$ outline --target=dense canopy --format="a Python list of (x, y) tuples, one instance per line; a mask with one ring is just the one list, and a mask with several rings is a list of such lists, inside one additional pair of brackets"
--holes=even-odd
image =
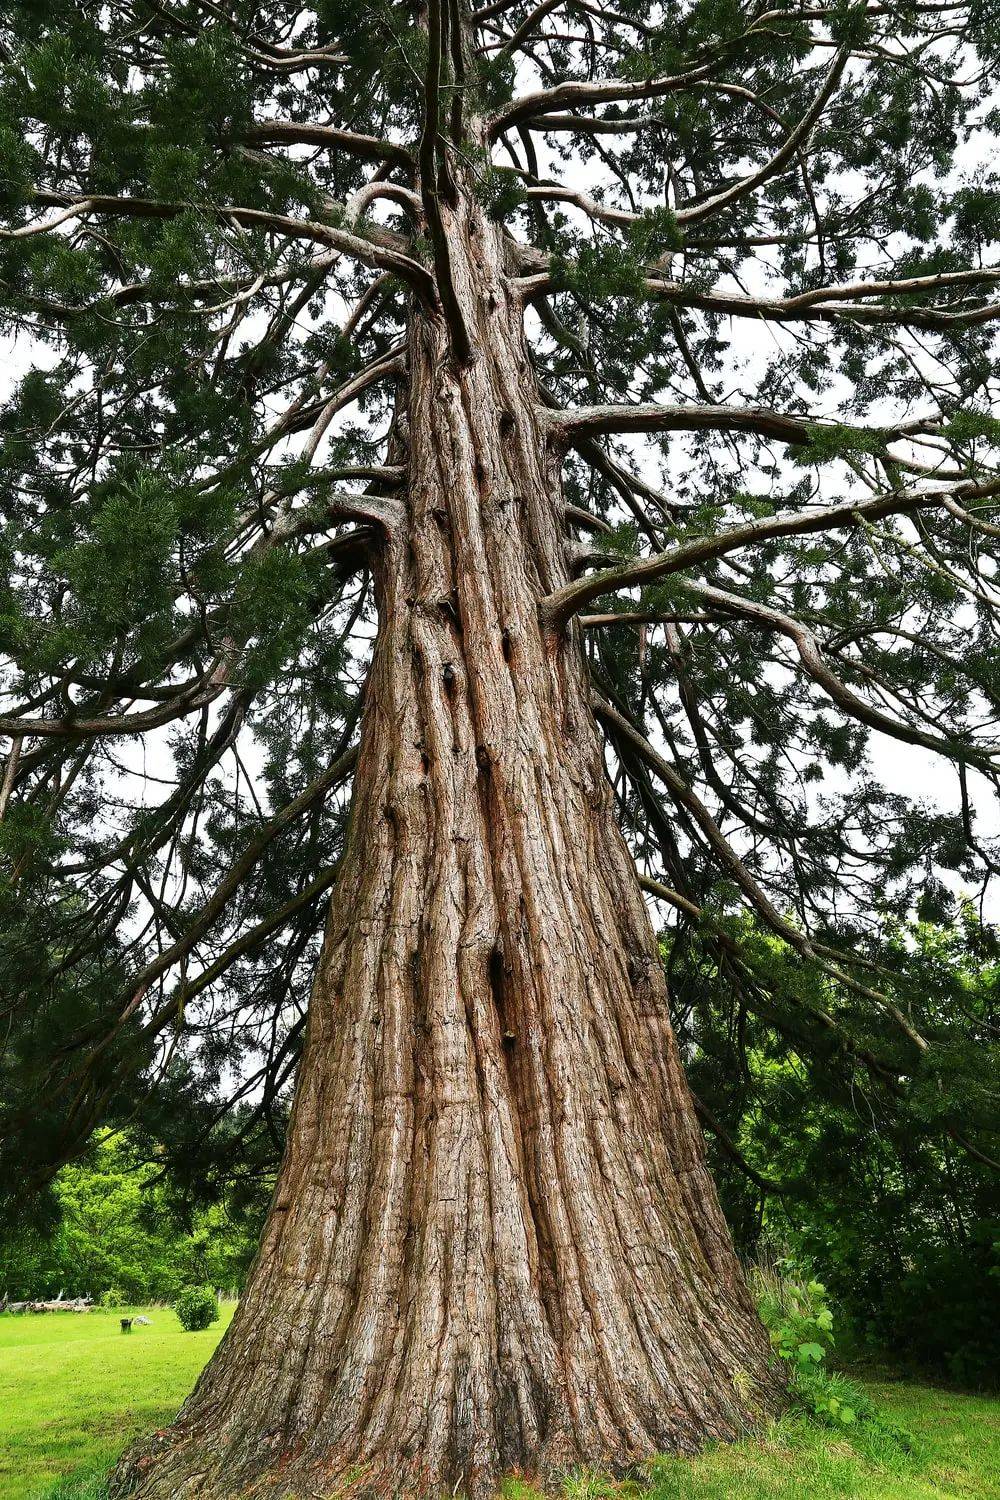
[[(23, 0), (0, 20), (0, 286), (14, 377), (0, 419), (2, 485), (0, 994), (5, 1017), (0, 1129), (6, 1181), (42, 1180), (106, 1118), (138, 1117), (208, 1172), (216, 1148), (250, 1172), (278, 1147), (330, 888), (341, 852), (374, 612), (371, 560), (403, 505), (407, 318), (414, 307), (445, 317), (457, 360), (476, 357), (453, 289), (441, 208), (460, 177), (503, 233), (550, 428), (563, 448), (576, 577), (542, 603), (553, 629), (579, 618), (622, 825), (662, 924), (687, 1038), (698, 1044), (698, 1004), (722, 1011), (737, 1060), (753, 1017), (755, 1044), (795, 1052), (824, 1087), (880, 1118), (948, 1140), (980, 1161), (996, 1156), (996, 1000), (919, 961), (904, 921), (948, 918), (957, 891), (978, 902), (997, 870), (999, 426), (995, 353), (1000, 226), (991, 81), (1000, 50), (995, 8), (978, 3), (790, 5), (580, 0), (409, 3)], [(968, 914), (972, 948), (989, 939)]]

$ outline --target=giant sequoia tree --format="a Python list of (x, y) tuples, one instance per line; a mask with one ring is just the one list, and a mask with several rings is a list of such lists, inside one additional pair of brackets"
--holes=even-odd
[[(694, 940), (737, 1032), (753, 1014), (873, 1109), (920, 1106), (940, 1138), (984, 1160), (993, 1152), (983, 1079), (955, 1097), (955, 1043), (940, 992), (879, 945), (895, 916), (947, 900), (949, 869), (972, 889), (996, 869), (981, 809), (997, 778), (996, 420), (991, 417), (998, 211), (993, 179), (955, 170), (961, 141), (974, 168), (990, 128), (991, 8), (948, 0), (780, 7), (725, 0), (426, 0), (22, 0), (2, 8), (3, 311), (20, 373), (3, 413), (2, 964), (4, 1176), (34, 1188), (102, 1122), (166, 1109), (202, 1144), (236, 1103), (235, 1158), (277, 1141), (297, 1068), (285, 1153), (259, 1254), (232, 1328), (175, 1425), (125, 1460), (116, 1483), (145, 1497), (492, 1491), (504, 1469), (628, 1462), (731, 1434), (782, 1400), (705, 1165), (700, 1128), (669, 1021), (666, 962)], [(939, 771), (942, 806), (911, 804), (875, 774), (895, 741)]]

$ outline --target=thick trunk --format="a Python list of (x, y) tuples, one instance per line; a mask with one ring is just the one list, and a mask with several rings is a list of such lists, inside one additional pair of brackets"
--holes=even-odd
[(368, 689), (349, 840), (315, 985), (286, 1157), (255, 1267), (231, 1328), (174, 1426), (125, 1461), (119, 1483), (146, 1497), (490, 1493), (505, 1469), (544, 1475), (579, 1462), (618, 1464), (732, 1435), (777, 1400), (778, 1384), (716, 1201), (668, 1018), (663, 972), (632, 862), (616, 825), (577, 638), (550, 639), (539, 625), (537, 600), (570, 577), (557, 456), (546, 451), (517, 306), (504, 281), (501, 237), (465, 202), (446, 213), (454, 285), (477, 358), (456, 368), (440, 321), (415, 316), (410, 345), (409, 464), (406, 534), (389, 539), (379, 565), (380, 627)]

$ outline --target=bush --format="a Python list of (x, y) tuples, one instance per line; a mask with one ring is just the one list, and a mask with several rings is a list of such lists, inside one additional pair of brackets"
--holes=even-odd
[(129, 1305), (124, 1291), (120, 1287), (114, 1286), (102, 1292), (98, 1299), (98, 1305), (105, 1309), (116, 1309)]
[(176, 1299), (174, 1309), (185, 1331), (200, 1331), (206, 1329), (220, 1317), (219, 1305), (214, 1290), (208, 1287), (191, 1287), (182, 1292)]
[[(746, 1259), (790, 1252), (800, 1265), (818, 1265), (838, 1311), (838, 1349), (853, 1337), (856, 1353), (869, 1353), (896, 1366), (990, 1390), (1000, 1385), (1000, 1204), (990, 1142), (996, 1129), (996, 1041), (1000, 1001), (1000, 930), (981, 926), (965, 905), (955, 922), (887, 924), (886, 937), (900, 1005), (932, 1041), (919, 1066), (907, 1064), (890, 1094), (857, 1073), (852, 1046), (871, 1042), (853, 1001), (750, 921), (732, 929), (758, 958), (779, 1023), (739, 1008), (724, 982), (712, 985), (714, 957), (691, 935), (669, 939), (672, 1000), (681, 1050), (690, 1053), (689, 1079), (696, 1095), (753, 1169), (749, 1176), (719, 1135), (708, 1146), (725, 1214)], [(806, 1017), (821, 1011), (835, 1015), (846, 1041), (821, 1044)], [(985, 1145), (981, 1159), (958, 1145), (955, 1123), (974, 1151)], [(839, 938), (826, 928), (825, 941), (858, 942), (847, 927)]]
[(943, 1369), (950, 1378), (966, 1386), (995, 1388), (1000, 1376), (1000, 1219), (976, 1221), (961, 1245), (927, 1245), (898, 1279), (886, 1289), (883, 1317), (877, 1327), (885, 1343), (887, 1334), (894, 1333), (919, 1367)]
[[(837, 1428), (849, 1427), (861, 1420), (889, 1429), (861, 1387), (846, 1377), (826, 1368), (826, 1357), (834, 1346), (834, 1318), (823, 1283), (802, 1272), (794, 1263), (785, 1258), (772, 1267), (758, 1266), (751, 1274), (751, 1284), (762, 1320), (769, 1333), (772, 1346), (789, 1368), (789, 1385), (796, 1402), (823, 1424)], [(905, 1434), (895, 1434), (905, 1444)]]

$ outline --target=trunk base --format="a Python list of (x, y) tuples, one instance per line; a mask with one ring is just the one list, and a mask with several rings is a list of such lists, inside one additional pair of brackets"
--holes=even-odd
[(307, 1457), (304, 1453), (271, 1454), (266, 1468), (261, 1468), (262, 1454), (244, 1456), (246, 1463), (222, 1461), (205, 1436), (184, 1431), (183, 1418), (175, 1426), (141, 1442), (119, 1462), (109, 1493), (113, 1500), (492, 1500), (501, 1494), (504, 1478), (515, 1479), (538, 1494), (553, 1497), (565, 1494), (567, 1479), (582, 1469), (613, 1480), (633, 1480), (643, 1483), (650, 1461), (660, 1456), (694, 1456), (712, 1441), (734, 1441), (761, 1430), (787, 1408), (787, 1392), (779, 1370), (765, 1388), (757, 1386), (752, 1394), (735, 1391), (732, 1417), (699, 1422), (697, 1431), (664, 1424), (664, 1439), (635, 1451), (608, 1452), (598, 1447), (581, 1451), (570, 1435), (569, 1417), (545, 1454), (529, 1469), (520, 1466), (456, 1482), (429, 1475), (422, 1456), (389, 1450), (370, 1460)]

